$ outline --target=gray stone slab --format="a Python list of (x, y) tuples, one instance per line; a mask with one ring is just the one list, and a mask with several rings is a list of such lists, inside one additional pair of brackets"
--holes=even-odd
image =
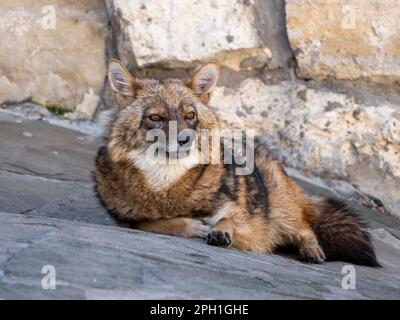
[(0, 113), (0, 170), (4, 170), (8, 171), (64, 180), (69, 180), (90, 181), (92, 178), (93, 160), (98, 148), (100, 139), (86, 134), (49, 124), (43, 121), (32, 121), (24, 119), (20, 117)]
[(116, 221), (112, 217), (101, 204), (94, 190), (94, 185), (90, 184), (85, 190), (78, 194), (73, 193), (73, 194), (59, 201), (50, 203), (40, 208), (29, 211), (29, 215), (34, 216), (43, 216), (69, 220), (73, 221), (90, 223), (108, 225), (116, 225)]
[(116, 224), (100, 203), (94, 191), (94, 183), (88, 182), (65, 181), (29, 175), (0, 171), (0, 210), (12, 213), (26, 214), (53, 217), (76, 221), (104, 224)]
[(76, 221), (104, 224), (115, 224), (111, 217), (101, 205), (94, 191), (94, 184), (92, 180), (92, 172), (94, 168), (94, 158), (101, 139), (72, 130), (52, 125), (42, 121), (32, 121), (12, 114), (0, 113), (0, 210), (12, 213), (28, 213), (34, 215), (54, 217)]
[[(321, 265), (309, 265), (277, 255), (265, 255), (240, 252), (236, 250), (211, 247), (199, 240), (165, 236), (116, 227), (86, 224), (57, 219), (0, 213), (0, 298), (22, 299), (27, 298), (82, 298), (91, 299), (95, 298), (180, 299), (268, 299), (272, 298), (285, 299), (400, 299), (399, 255), (393, 255), (388, 244), (377, 239), (373, 240), (379, 248), (378, 255), (384, 263), (384, 268), (356, 267), (356, 290), (343, 290), (341, 284), (343, 277), (342, 268), (346, 263), (332, 262)], [(57, 286), (55, 290), (44, 290), (41, 286), (42, 277), (41, 270), (44, 265), (55, 266)]]
[(85, 190), (89, 188), (89, 184), (77, 182), (63, 181), (22, 174), (18, 174), (4, 171), (0, 171), (0, 202), (1, 210), (14, 213), (21, 213), (36, 209), (50, 203), (54, 203), (61, 201), (70, 196), (82, 193)]

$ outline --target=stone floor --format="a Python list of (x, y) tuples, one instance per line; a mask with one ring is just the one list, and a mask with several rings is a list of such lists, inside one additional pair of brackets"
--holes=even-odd
[[(223, 249), (207, 246), (203, 241), (158, 235), (117, 227), (99, 203), (95, 195), (92, 177), (95, 153), (102, 139), (72, 130), (51, 125), (43, 121), (33, 121), (0, 112), (0, 299), (42, 298), (81, 299), (111, 298), (120, 299), (215, 299), (372, 299), (400, 299), (400, 221), (363, 207), (357, 207), (369, 223), (375, 247), (383, 268), (356, 267), (356, 289), (342, 289), (342, 267), (347, 264), (340, 262), (329, 262), (322, 265), (307, 265), (286, 256), (245, 253), (232, 249)], [(42, 268), (47, 265), (54, 266), (56, 273), (56, 289), (42, 289)], [(300, 181), (304, 189), (311, 194), (329, 195), (331, 191)]]

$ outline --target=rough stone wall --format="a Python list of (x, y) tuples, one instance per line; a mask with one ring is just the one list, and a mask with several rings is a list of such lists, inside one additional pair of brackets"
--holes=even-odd
[[(400, 217), (400, 90), (400, 33), (397, 27), (400, 5), (399, 1), (383, 0), (350, 1), (338, 0), (236, 0), (169, 1), (143, 0), (101, 0), (84, 2), (59, 0), (61, 16), (65, 15), (66, 23), (62, 38), (51, 38), (57, 48), (47, 44), (47, 33), (37, 31), (37, 39), (43, 49), (37, 49), (24, 33), (28, 49), (18, 54), (17, 59), (10, 57), (11, 51), (2, 43), (0, 55), (7, 57), (0, 62), (0, 102), (6, 98), (17, 98), (20, 88), (27, 85), (31, 93), (74, 106), (83, 100), (76, 118), (84, 112), (87, 103), (95, 104), (97, 100), (83, 94), (93, 87), (94, 95), (100, 94), (105, 75), (105, 61), (111, 57), (120, 58), (136, 76), (185, 76), (203, 61), (215, 60), (221, 63), (221, 77), (211, 103), (225, 125), (255, 129), (286, 164), (322, 177), (346, 180), (363, 192), (381, 200), (388, 211)], [(47, 52), (46, 64), (32, 64), (32, 75), (24, 79), (20, 71), (31, 69), (25, 66), (19, 68), (11, 67), (29, 58), (37, 50)], [(0, 6), (0, 21), (4, 22), (4, 15), (10, 12), (11, 0)], [(106, 105), (111, 105), (107, 88), (102, 97)], [(7, 43), (12, 43), (10, 35), (2, 28)], [(38, 76), (38, 67), (46, 71), (45, 76)], [(20, 1), (26, 9), (36, 6)], [(70, 22), (75, 17), (84, 24)], [(11, 90), (7, 85), (17, 87), (16, 91)], [(65, 90), (65, 82), (72, 90)], [(109, 22), (109, 32), (104, 28)]]
[(398, 81), (400, 77), (400, 34), (398, 30), (398, 18), (400, 14), (400, 2), (391, 0), (369, 0), (357, 1), (337, 0), (333, 1), (319, 0), (287, 0), (286, 10), (287, 14), (287, 27), (291, 45), (296, 55), (299, 67), (299, 75), (306, 78), (319, 79), (329, 78), (354, 80), (363, 79), (378, 81)]
[(61, 0), (51, 1), (39, 0), (35, 1), (23, 0), (2, 0), (0, 6), (0, 101), (13, 100), (19, 101), (32, 96), (39, 103), (57, 105), (72, 109), (83, 100), (85, 93), (101, 97), (106, 73), (105, 41), (107, 33), (107, 15), (104, 2), (100, 0), (81, 1), (75, 0), (71, 1)]

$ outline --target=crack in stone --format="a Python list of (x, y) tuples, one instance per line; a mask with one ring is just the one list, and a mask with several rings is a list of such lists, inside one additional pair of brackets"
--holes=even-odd
[[(12, 174), (16, 174), (21, 176), (34, 177), (56, 182), (69, 182), (73, 183), (92, 184), (91, 180), (68, 179), (55, 178), (55, 177), (60, 176), (64, 174), (64, 172), (53, 174), (40, 173), (17, 165), (6, 162), (2, 162), (1, 164), (0, 162), (0, 172), (4, 172)], [(19, 172), (2, 168), (3, 164), (23, 170), (24, 170), (33, 174)]]
[(40, 209), (46, 206), (47, 205), (42, 205), (44, 206), (41, 206), (33, 208), (28, 209), (17, 213), (18, 214), (24, 215), (29, 214), (29, 213), (38, 209)]
[(61, 231), (63, 230), (62, 228), (56, 225), (48, 223), (33, 222), (29, 223), (28, 221), (28, 223), (16, 221), (14, 221), (10, 223), (5, 222), (1, 222), (1, 224), (6, 225), (17, 225), (15, 224), (24, 225), (36, 225), (48, 227), (52, 227), (57, 229)]
[[(17, 214), (26, 215), (39, 211), (39, 214), (35, 214), (38, 216), (47, 216), (45, 215), (40, 214), (40, 210), (42, 210), (51, 207), (55, 207), (60, 208), (64, 205), (69, 203), (70, 202), (79, 202), (92, 195), (92, 191), (90, 190), (85, 190), (81, 192), (83, 193), (77, 194), (72, 194), (72, 195), (68, 197), (63, 199), (58, 199), (60, 200), (48, 203), (47, 203), (41, 206), (32, 208), (19, 212), (17, 212)], [(88, 185), (89, 188), (92, 185)]]
[[(2, 267), (0, 270), (4, 271), (3, 272), (2, 280), (6, 279), (6, 277), (8, 277), (10, 273), (5, 273), (5, 268), (9, 262), (11, 260), (18, 254), (25, 251), (30, 249), (33, 246), (39, 243), (52, 237), (57, 234), (55, 231), (49, 231), (40, 238), (35, 240), (30, 240), (26, 242), (20, 242), (20, 244), (26, 244), (26, 246), (23, 246), (14, 250), (8, 255), (5, 256), (5, 260), (1, 263)], [(60, 227), (51, 225), (52, 227), (56, 227), (56, 229), (61, 230)], [(35, 224), (47, 226), (48, 225), (44, 224), (37, 223)], [(14, 223), (9, 223), (12, 224)]]
[[(0, 168), (3, 167), (4, 164), (9, 166), (24, 170), (28, 172), (33, 173), (34, 176), (42, 176), (49, 177), (58, 176), (64, 174), (64, 172), (54, 173), (55, 174), (45, 173), (40, 172), (30, 169), (26, 168), (22, 166), (17, 165), (13, 163), (6, 162), (2, 162), (0, 166)], [(5, 170), (8, 171), (12, 172), (16, 173), (16, 172), (9, 170)], [(4, 170), (3, 168), (2, 170)]]

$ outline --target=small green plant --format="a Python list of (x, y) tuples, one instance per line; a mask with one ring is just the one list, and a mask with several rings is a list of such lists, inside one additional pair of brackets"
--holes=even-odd
[(66, 114), (71, 112), (71, 110), (63, 106), (55, 104), (44, 104), (43, 107), (47, 109), (50, 112), (56, 115), (61, 116), (65, 115)]

